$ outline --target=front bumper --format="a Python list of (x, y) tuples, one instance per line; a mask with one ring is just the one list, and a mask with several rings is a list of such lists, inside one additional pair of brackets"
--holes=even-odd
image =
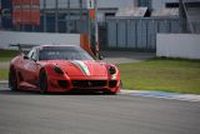
[(120, 80), (118, 79), (113, 80), (106, 77), (87, 77), (89, 78), (81, 77), (74, 77), (70, 78), (68, 77), (62, 78), (52, 77), (48, 77), (48, 92), (67, 92), (75, 90), (84, 91), (106, 91), (115, 93), (119, 92), (120, 88)]

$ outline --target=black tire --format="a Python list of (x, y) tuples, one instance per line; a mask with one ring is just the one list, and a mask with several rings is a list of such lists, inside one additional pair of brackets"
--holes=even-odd
[(104, 94), (107, 95), (117, 95), (117, 92), (107, 91), (105, 91)]
[(18, 90), (18, 86), (17, 81), (18, 83), (16, 72), (14, 69), (10, 69), (9, 74), (9, 86), (12, 91), (17, 91)]
[(108, 95), (117, 95), (117, 93), (115, 92), (109, 92)]
[(43, 94), (47, 92), (48, 87), (48, 83), (47, 76), (45, 70), (41, 70), (39, 76), (39, 83), (40, 93)]

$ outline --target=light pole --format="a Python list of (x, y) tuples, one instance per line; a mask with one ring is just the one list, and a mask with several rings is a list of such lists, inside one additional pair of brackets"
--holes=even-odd
[(97, 5), (97, 0), (95, 0), (95, 15), (96, 13), (95, 18), (95, 47), (96, 51), (96, 55), (99, 59), (99, 35), (98, 22), (97, 18), (98, 6), (97, 7), (98, 3)]
[(67, 2), (67, 8), (68, 12), (67, 15), (67, 19), (66, 23), (67, 21), (66, 27), (67, 25), (67, 33), (68, 33), (72, 32), (70, 31), (71, 27), (70, 28), (71, 19), (70, 21), (71, 17), (71, 14), (70, 9), (71, 5), (70, 7), (71, 1), (69, 0)]
[(47, 21), (46, 18), (47, 20), (45, 11), (46, 7), (46, 0), (43, 0), (43, 32), (46, 32), (46, 25)]
[(55, 31), (57, 34), (58, 30), (58, 0), (56, 0), (55, 3)]
[[(83, 18), (82, 16), (83, 16), (82, 10), (83, 8), (83, 1), (81, 0), (79, 0), (79, 9), (80, 7), (79, 12), (79, 18), (80, 16), (79, 20), (81, 25), (83, 21), (82, 22)], [(82, 32), (82, 30), (80, 26), (79, 27), (80, 32)]]
[(97, 0), (87, 0), (87, 6), (89, 14), (88, 27), (89, 42), (91, 46), (91, 49), (94, 54), (94, 55), (98, 57), (99, 55), (99, 45), (98, 41), (99, 43), (98, 36), (98, 29), (97, 14)]

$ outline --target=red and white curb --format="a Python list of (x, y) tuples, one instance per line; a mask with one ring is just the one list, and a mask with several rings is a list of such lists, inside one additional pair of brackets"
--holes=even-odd
[(122, 90), (120, 94), (122, 94), (134, 96), (148, 97), (153, 98), (165, 99), (172, 100), (186, 101), (189, 102), (200, 102), (200, 95), (192, 94), (187, 94), (171, 93), (159, 91), (146, 91), (130, 90)]

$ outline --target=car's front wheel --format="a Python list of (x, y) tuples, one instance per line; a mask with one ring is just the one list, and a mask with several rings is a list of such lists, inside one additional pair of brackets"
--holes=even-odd
[(43, 94), (47, 92), (48, 86), (47, 74), (46, 74), (45, 70), (41, 70), (39, 76), (39, 84), (40, 92)]

